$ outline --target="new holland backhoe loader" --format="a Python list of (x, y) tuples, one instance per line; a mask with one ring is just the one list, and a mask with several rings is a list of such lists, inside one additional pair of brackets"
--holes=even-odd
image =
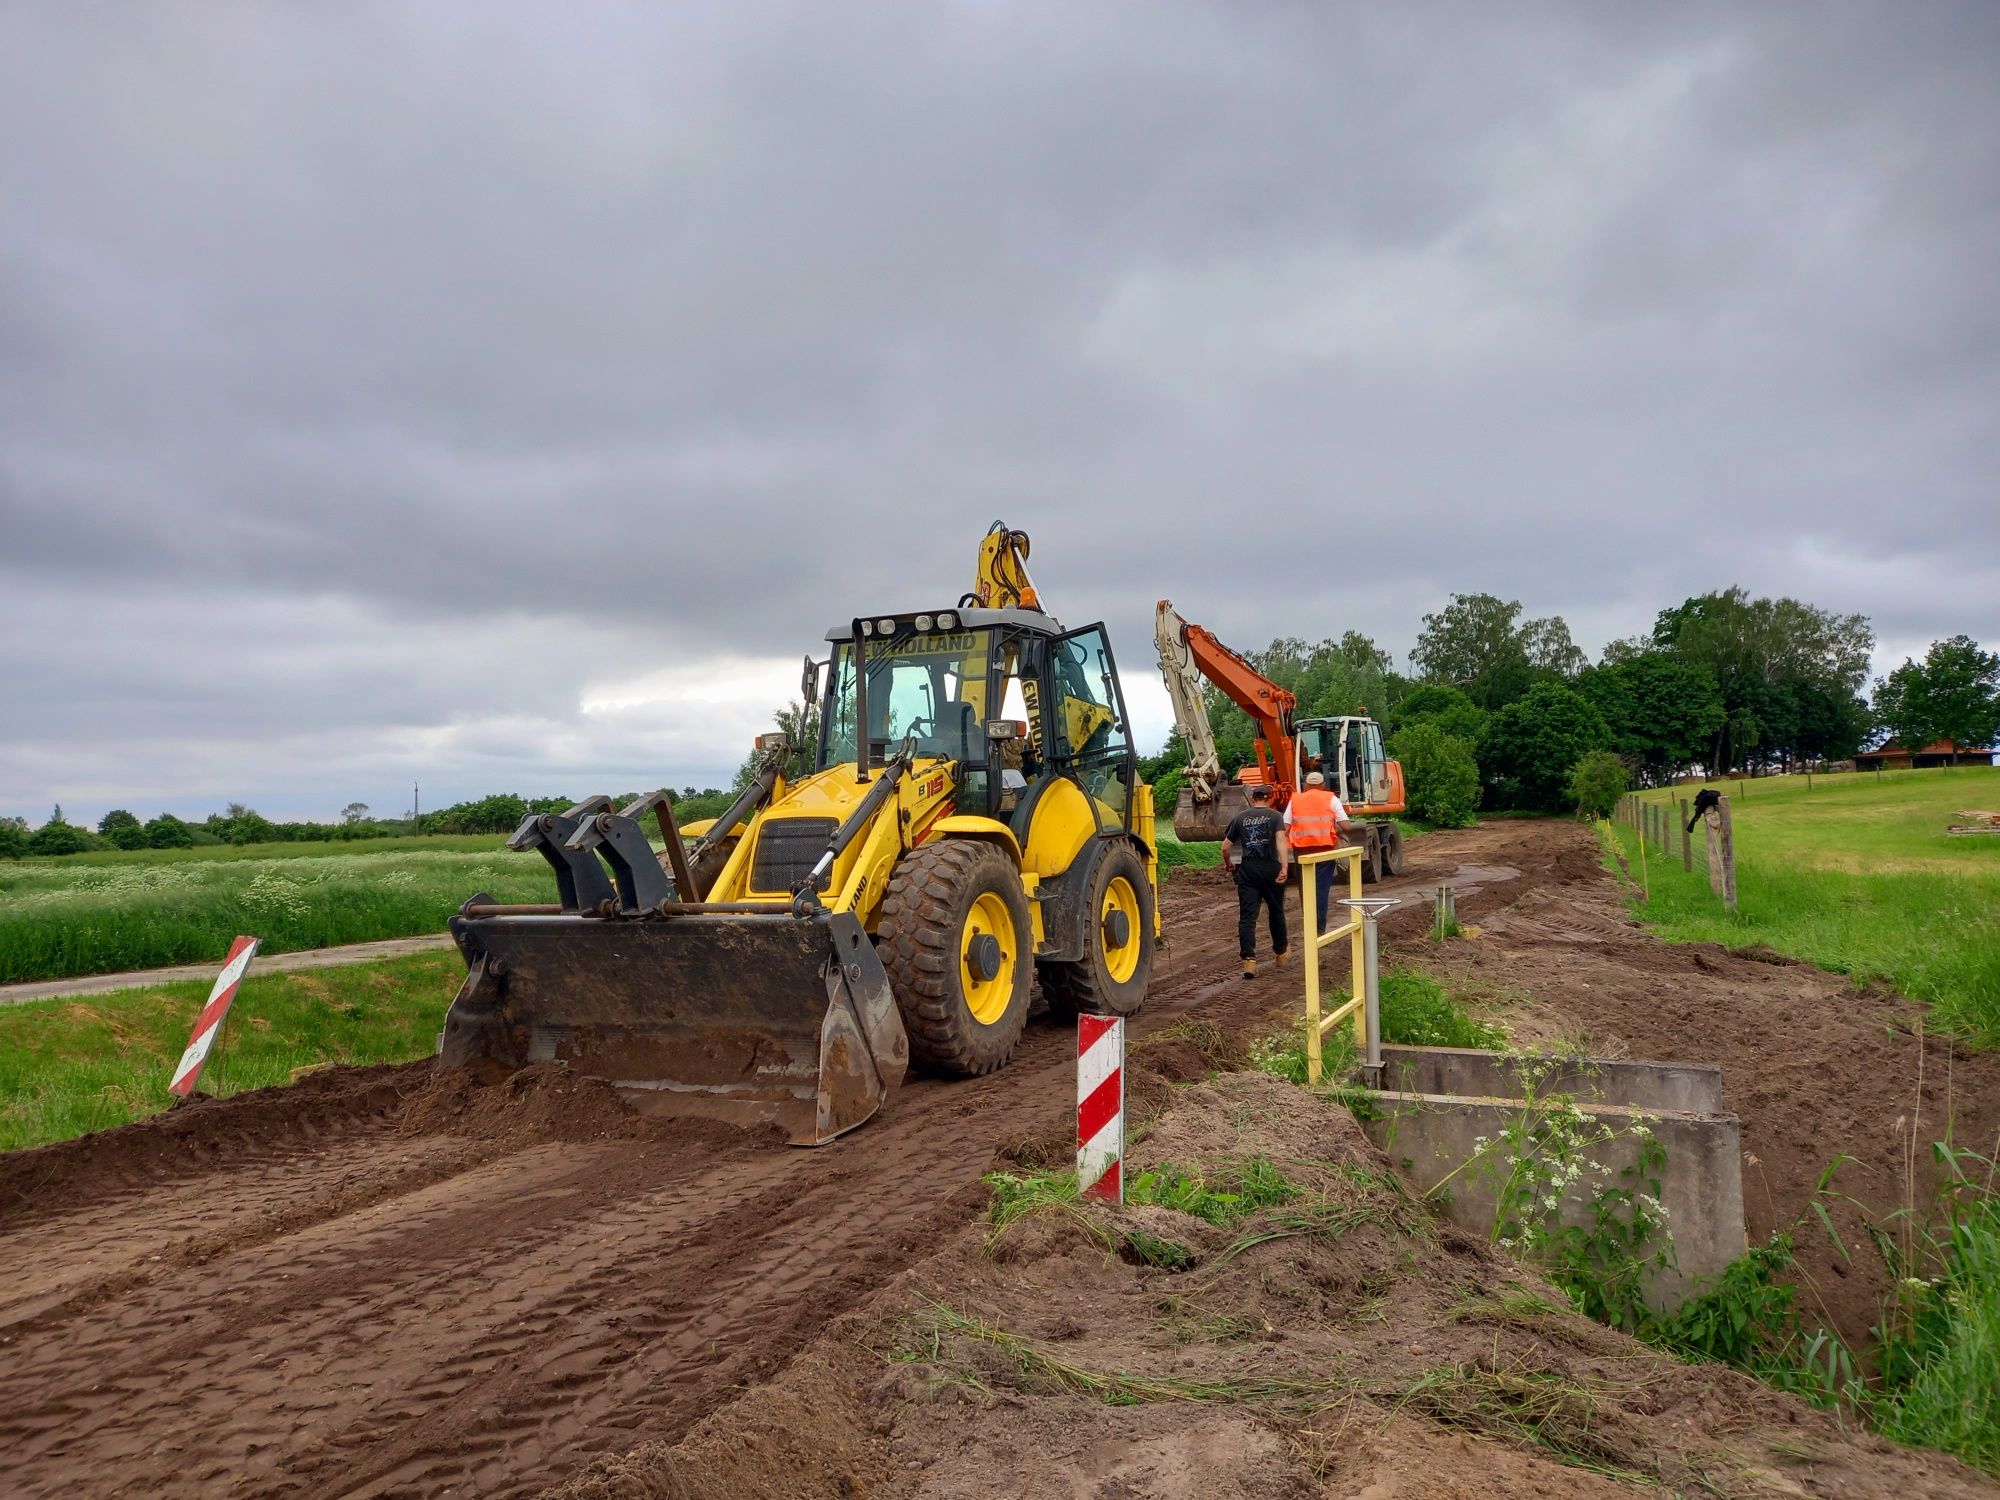
[[(677, 830), (663, 792), (615, 810), (604, 797), (524, 820), (509, 844), (545, 857), (556, 877), (557, 903), (509, 907), (477, 894), (449, 924), (468, 971), (439, 1046), (443, 1063), (509, 1070), (551, 1058), (615, 1083), (644, 1109), (781, 1123), (797, 1144), (820, 1144), (872, 1117), (914, 1062), (950, 1076), (984, 1075), (1007, 1062), (1026, 1024), (1033, 978), (1053, 1012), (1131, 1013), (1144, 1001), (1158, 925), (1152, 789), (1141, 783), (1109, 642), (1101, 624), (1067, 632), (1043, 609), (1026, 571), (1027, 538), (996, 523), (982, 544), (975, 590), (949, 606), (861, 615), (828, 631), (829, 659), (805, 662), (806, 701), (820, 703), (812, 772), (791, 780), (783, 771), (793, 748), (779, 735), (761, 737), (759, 770), (723, 816)], [(665, 851), (655, 854), (640, 819), (654, 814)]]
[[(1156, 605), (1156, 644), (1161, 670), (1189, 756), (1172, 822), (1177, 836), (1188, 841), (1219, 840), (1233, 817), (1250, 805), (1248, 790), (1253, 783), (1272, 786), (1275, 806), (1283, 808), (1311, 771), (1320, 771), (1353, 818), (1364, 880), (1372, 882), (1402, 872), (1402, 833), (1389, 815), (1405, 810), (1402, 768), (1385, 754), (1379, 725), (1364, 716), (1296, 717), (1296, 696), (1267, 677), (1202, 626), (1186, 621), (1167, 599)], [(1204, 676), (1250, 716), (1259, 733), (1254, 746), (1258, 764), (1240, 771), (1235, 782), (1225, 781), (1202, 689)]]

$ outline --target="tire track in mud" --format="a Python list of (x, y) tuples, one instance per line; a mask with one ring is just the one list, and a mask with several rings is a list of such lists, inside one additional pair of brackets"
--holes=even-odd
[[(0, 1434), (14, 1493), (80, 1495), (333, 1497), (532, 1494), (597, 1454), (679, 1434), (741, 1385), (767, 1377), (826, 1324), (984, 1207), (978, 1179), (1004, 1147), (1062, 1128), (1073, 1091), (1073, 1032), (1038, 1020), (1008, 1067), (982, 1080), (912, 1082), (865, 1130), (826, 1150), (804, 1151), (717, 1129), (676, 1137), (517, 1142), (399, 1129), (387, 1104), (349, 1121), (330, 1110), (306, 1133), (285, 1128), (281, 1117), (208, 1169), (154, 1180), (127, 1171), (96, 1198), (72, 1187), (50, 1212), (16, 1211), (0, 1224)], [(1224, 876), (1188, 872), (1169, 884), (1164, 904), (1171, 937), (1135, 1031), (1141, 1036), (1192, 1010), (1234, 1026), (1296, 1003), (1297, 966), (1247, 984), (1236, 974), (1233, 892)], [(1427, 856), (1419, 843), (1405, 887), (1450, 870), (1450, 841)]]

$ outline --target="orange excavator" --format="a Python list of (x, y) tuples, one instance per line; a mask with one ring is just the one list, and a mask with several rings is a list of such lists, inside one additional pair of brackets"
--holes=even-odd
[[(1182, 841), (1219, 840), (1233, 817), (1250, 805), (1248, 787), (1261, 784), (1273, 787), (1273, 805), (1283, 808), (1313, 770), (1322, 772), (1354, 821), (1353, 840), (1363, 848), (1362, 877), (1370, 882), (1402, 872), (1402, 830), (1388, 817), (1405, 809), (1404, 784), (1400, 765), (1385, 755), (1380, 726), (1367, 716), (1295, 717), (1296, 698), (1203, 627), (1186, 621), (1168, 600), (1156, 605), (1156, 647), (1179, 731), (1188, 745), (1188, 759), (1172, 824)], [(1257, 728), (1256, 765), (1243, 768), (1232, 783), (1224, 777), (1203, 693), (1204, 677), (1248, 714)]]

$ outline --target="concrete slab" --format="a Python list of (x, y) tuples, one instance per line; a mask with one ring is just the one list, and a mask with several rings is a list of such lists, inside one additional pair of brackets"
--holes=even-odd
[(1602, 1188), (1638, 1185), (1622, 1174), (1637, 1165), (1644, 1130), (1658, 1140), (1665, 1153), (1658, 1192), (1673, 1240), (1675, 1267), (1655, 1273), (1644, 1289), (1648, 1302), (1662, 1312), (1677, 1306), (1705, 1279), (1713, 1278), (1747, 1249), (1742, 1193), (1740, 1121), (1720, 1108), (1720, 1071), (1707, 1065), (1582, 1059), (1530, 1059), (1458, 1049), (1384, 1047), (1386, 1082), (1435, 1085), (1369, 1091), (1375, 1112), (1365, 1129), (1419, 1190), (1425, 1192), (1446, 1220), (1482, 1237), (1493, 1233), (1502, 1173), (1468, 1166), (1484, 1148), (1497, 1169), (1496, 1144), (1528, 1107), (1521, 1082), (1524, 1072), (1533, 1079), (1538, 1100), (1567, 1095), (1590, 1121), (1608, 1128), (1612, 1137), (1589, 1153), (1603, 1170), (1586, 1173), (1560, 1195), (1554, 1221), (1579, 1228), (1592, 1222), (1594, 1199)]
[[(1719, 1114), (1723, 1108), (1721, 1072), (1715, 1065), (1628, 1059), (1571, 1058), (1550, 1055), (1532, 1060), (1535, 1090), (1542, 1095), (1563, 1093), (1608, 1104), (1650, 1109)], [(1471, 1097), (1523, 1097), (1522, 1060), (1518, 1055), (1470, 1049), (1383, 1045), (1384, 1088), (1403, 1092)]]

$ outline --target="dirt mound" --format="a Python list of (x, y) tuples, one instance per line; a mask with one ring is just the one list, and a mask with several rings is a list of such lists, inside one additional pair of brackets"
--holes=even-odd
[(563, 1063), (550, 1062), (531, 1066), (491, 1082), (482, 1082), (468, 1069), (438, 1069), (422, 1088), (407, 1098), (397, 1116), (398, 1128), (407, 1134), (451, 1133), (519, 1146), (541, 1142), (578, 1142), (613, 1139), (671, 1140), (686, 1146), (784, 1145), (784, 1132), (774, 1126), (748, 1131), (714, 1120), (649, 1118), (632, 1110), (609, 1081), (579, 1074)]
[(198, 1095), (188, 1103), (131, 1124), (40, 1147), (0, 1155), (0, 1217), (53, 1212), (127, 1189), (228, 1168), (280, 1152), (308, 1149), (319, 1140), (386, 1117), (430, 1078), (430, 1061), (402, 1065), (324, 1068), (302, 1075), (295, 1084), (254, 1090), (221, 1099)]
[[(1406, 1191), (1345, 1109), (1263, 1075), (1236, 1073), (1181, 1088), (1131, 1159), (1134, 1173), (1169, 1165), (1220, 1180), (1252, 1158), (1280, 1165), (1291, 1196), (1226, 1224), (1152, 1205), (1119, 1210), (1056, 1204), (995, 1235), (974, 1224), (828, 1331), (775, 1381), (701, 1422), (685, 1438), (601, 1460), (547, 1494), (550, 1500), (894, 1496), (963, 1500), (991, 1495), (1204, 1497), (1622, 1495), (1635, 1483), (1725, 1495), (1990, 1496), (1996, 1488), (1954, 1461), (1847, 1434), (1834, 1419), (1730, 1370), (1683, 1365), (1571, 1313), (1556, 1291), (1478, 1242), (1437, 1222)], [(1129, 1250), (1171, 1240), (1190, 1253), (1168, 1271)]]

